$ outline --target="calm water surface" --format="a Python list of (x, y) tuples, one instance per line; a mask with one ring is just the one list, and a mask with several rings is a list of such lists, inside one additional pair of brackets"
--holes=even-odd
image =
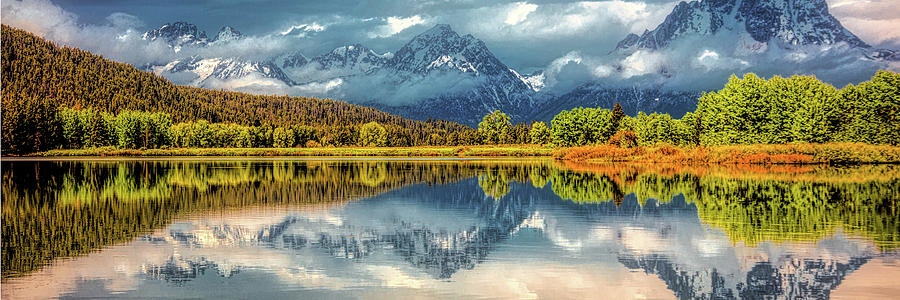
[(900, 295), (900, 228), (900, 166), (731, 168), (687, 167), (664, 165), (582, 165), (540, 160), (385, 160), (272, 159), (160, 160), (51, 160), (2, 162), (2, 298), (7, 299), (56, 298), (356, 298), (379, 299), (439, 298), (586, 298), (631, 299), (888, 298)]

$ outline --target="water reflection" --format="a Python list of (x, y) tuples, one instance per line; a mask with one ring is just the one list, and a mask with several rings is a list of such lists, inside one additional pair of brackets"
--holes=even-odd
[[(564, 165), (548, 161), (298, 161), (266, 160), (238, 161), (161, 161), (3, 161), (3, 296), (72, 297), (201, 297), (282, 296), (395, 298), (409, 296), (442, 297), (545, 297), (580, 298), (598, 293), (614, 298), (825, 298), (860, 267), (872, 261), (897, 274), (899, 171), (895, 166), (834, 167), (724, 168), (618, 165)], [(48, 280), (55, 283), (55, 289), (34, 289)]]

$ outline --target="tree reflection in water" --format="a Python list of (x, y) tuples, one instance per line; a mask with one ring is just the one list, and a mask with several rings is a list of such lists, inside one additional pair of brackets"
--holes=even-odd
[[(569, 165), (546, 161), (426, 161), (282, 160), (204, 161), (155, 160), (147, 161), (3, 161), (3, 277), (22, 277), (59, 257), (78, 256), (164, 228), (167, 233), (146, 235), (136, 240), (150, 243), (183, 245), (198, 249), (213, 247), (253, 247), (308, 254), (319, 253), (364, 264), (374, 256), (394, 255), (435, 279), (450, 280), (461, 270), (473, 270), (521, 230), (537, 230), (559, 247), (603, 248), (625, 267), (657, 275), (680, 298), (826, 297), (845, 277), (873, 257), (897, 255), (900, 172), (896, 166), (827, 167), (684, 167), (660, 165)], [(209, 212), (257, 207), (290, 207), (309, 204), (331, 207), (341, 222), (331, 224), (292, 213), (269, 225), (250, 227), (239, 224), (172, 226), (172, 221), (205, 216)], [(840, 258), (797, 255), (757, 261), (744, 268), (698, 257), (706, 255), (721, 260), (728, 251), (808, 244), (812, 247), (837, 235), (859, 236), (875, 248), (849, 251)], [(204, 256), (183, 257), (173, 254), (168, 260), (141, 265), (146, 277), (179, 284), (205, 274), (230, 277), (242, 270), (241, 264), (223, 263)], [(696, 241), (720, 231), (730, 243), (711, 250), (698, 246)], [(672, 250), (692, 248), (683, 254)]]

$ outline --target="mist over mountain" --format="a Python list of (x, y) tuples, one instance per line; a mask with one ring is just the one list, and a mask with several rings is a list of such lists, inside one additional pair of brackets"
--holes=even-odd
[[(54, 40), (78, 46), (159, 74), (176, 83), (208, 88), (234, 90), (262, 94), (283, 94), (333, 98), (374, 107), (416, 119), (438, 118), (475, 125), (485, 113), (498, 109), (510, 114), (514, 121), (547, 120), (561, 110), (577, 107), (609, 107), (620, 101), (626, 112), (667, 112), (676, 117), (693, 109), (700, 92), (720, 88), (730, 75), (754, 72), (763, 76), (811, 74), (838, 87), (867, 79), (878, 69), (900, 70), (898, 51), (873, 47), (841, 25), (824, 0), (786, 1), (751, 1), (729, 0), (691, 1), (678, 3), (660, 24), (639, 34), (628, 34), (603, 55), (592, 49), (574, 50), (552, 61), (543, 68), (525, 74), (504, 63), (490, 48), (509, 48), (497, 42), (488, 43), (471, 34), (457, 31), (454, 26), (419, 17), (395, 18), (366, 38), (324, 51), (317, 51), (315, 36), (339, 25), (310, 22), (270, 34), (248, 35), (224, 21), (217, 34), (208, 34), (188, 20), (168, 23), (146, 30), (139, 30), (140, 20), (124, 14), (109, 17), (109, 25), (79, 25), (77, 17), (48, 1), (4, 2), (4, 23), (41, 33)], [(533, 26), (526, 21), (530, 13), (541, 13), (539, 5), (517, 5), (505, 21), (508, 26)], [(385, 49), (379, 39), (426, 25), (431, 29), (420, 30), (399, 48)], [(33, 18), (35, 10), (52, 19), (57, 22), (42, 24)], [(367, 41), (376, 43), (376, 48), (362, 43)]]

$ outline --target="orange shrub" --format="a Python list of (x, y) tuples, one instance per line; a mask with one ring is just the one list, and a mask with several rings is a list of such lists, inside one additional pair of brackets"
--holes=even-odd
[(618, 146), (622, 148), (632, 148), (638, 146), (638, 139), (636, 133), (633, 131), (619, 131), (609, 139), (608, 144), (614, 145)]

